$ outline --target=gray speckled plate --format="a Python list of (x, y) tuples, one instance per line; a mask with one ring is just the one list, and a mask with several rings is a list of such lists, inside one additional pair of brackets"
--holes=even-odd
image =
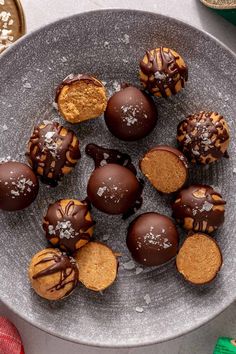
[[(236, 216), (235, 212), (236, 180), (235, 112), (236, 74), (236, 59), (233, 53), (211, 37), (181, 22), (155, 14), (135, 11), (109, 10), (77, 15), (50, 25), (22, 39), (0, 58), (0, 110), (1, 114), (0, 145), (1, 157), (11, 156), (24, 162), (25, 144), (35, 123), (43, 119), (56, 119), (58, 115), (52, 104), (56, 87), (65, 76), (72, 72), (91, 72), (106, 82), (110, 95), (121, 81), (138, 84), (137, 74), (139, 61), (146, 49), (162, 45), (168, 46), (180, 52), (189, 65), (189, 82), (186, 89), (177, 96), (167, 100), (162, 99), (156, 100), (159, 111), (159, 120), (155, 131), (148, 137), (139, 142), (123, 143), (110, 135), (102, 118), (73, 127), (81, 141), (82, 159), (73, 173), (53, 190), (41, 184), (39, 196), (33, 205), (25, 211), (14, 213), (0, 212), (1, 235), (0, 240), (0, 262), (1, 274), (0, 297), (10, 308), (31, 323), (48, 332), (66, 339), (90, 345), (119, 347), (154, 343), (170, 339), (198, 327), (218, 314), (236, 298), (236, 264), (235, 260), (236, 238)], [(159, 268), (146, 269), (139, 273), (140, 268), (126, 270), (130, 257), (125, 245), (126, 228), (129, 221), (123, 222), (120, 217), (106, 216), (93, 209), (93, 215), (97, 222), (95, 236), (123, 254), (118, 278), (115, 284), (102, 294), (89, 291), (80, 285), (71, 297), (53, 304), (39, 298), (30, 288), (27, 278), (27, 265), (32, 255), (47, 245), (41, 226), (41, 221), (48, 204), (62, 197), (84, 198), (88, 178), (93, 168), (93, 162), (83, 154), (87, 142), (97, 142), (109, 147), (115, 147), (130, 154), (137, 165), (138, 159), (148, 148), (158, 143), (175, 144), (175, 134), (177, 123), (188, 114), (202, 110), (217, 110), (227, 118), (231, 129), (230, 159), (222, 159), (219, 163), (203, 168), (195, 168), (191, 175), (191, 181), (207, 183), (219, 187), (227, 201), (226, 223), (215, 236), (223, 251), (224, 265), (218, 278), (210, 285), (203, 287), (194, 287), (184, 282), (177, 273), (173, 261)], [(170, 215), (169, 199), (159, 195), (147, 182), (144, 191), (144, 205), (138, 213), (154, 210)], [(144, 297), (148, 293), (152, 303), (146, 304)], [(136, 312), (138, 306), (144, 309), (142, 313)]]

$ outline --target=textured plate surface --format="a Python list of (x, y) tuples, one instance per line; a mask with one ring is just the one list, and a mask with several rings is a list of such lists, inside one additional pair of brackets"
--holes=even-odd
[[(82, 159), (73, 173), (53, 190), (41, 184), (39, 195), (34, 204), (27, 210), (15, 213), (1, 213), (0, 261), (1, 273), (0, 298), (23, 318), (47, 332), (71, 340), (86, 344), (118, 347), (149, 344), (173, 338), (201, 325), (224, 309), (236, 298), (236, 266), (235, 259), (236, 239), (236, 217), (235, 210), (236, 184), (235, 107), (236, 58), (232, 53), (209, 36), (181, 22), (154, 14), (134, 11), (107, 11), (82, 14), (54, 23), (28, 36), (3, 55), (0, 60), (1, 87), (0, 92), (1, 122), (0, 157), (10, 156), (23, 161), (26, 142), (34, 125), (44, 119), (56, 119), (58, 115), (52, 104), (56, 87), (65, 76), (72, 72), (91, 72), (106, 82), (110, 95), (121, 81), (137, 84), (138, 63), (146, 49), (162, 45), (168, 46), (180, 52), (188, 64), (190, 73), (188, 87), (175, 97), (167, 100), (162, 99), (156, 100), (159, 112), (159, 120), (155, 131), (148, 137), (139, 142), (123, 143), (109, 134), (102, 118), (73, 127), (81, 142)], [(118, 279), (114, 285), (102, 294), (90, 292), (80, 285), (70, 298), (54, 303), (50, 303), (39, 298), (30, 288), (27, 278), (27, 265), (33, 254), (47, 245), (41, 226), (41, 221), (48, 204), (64, 197), (84, 198), (88, 178), (93, 168), (93, 162), (84, 153), (85, 144), (92, 142), (119, 149), (130, 154), (137, 166), (139, 157), (150, 147), (156, 144), (175, 144), (176, 124), (187, 115), (200, 110), (217, 110), (227, 118), (231, 129), (230, 159), (223, 159), (218, 163), (209, 167), (195, 169), (191, 173), (191, 182), (202, 182), (219, 187), (227, 201), (226, 223), (215, 236), (221, 246), (224, 258), (224, 265), (219, 276), (213, 284), (203, 287), (194, 287), (185, 283), (177, 274), (173, 261), (159, 268), (145, 269), (139, 275), (137, 269), (126, 270), (123, 264), (129, 261), (130, 257), (125, 245), (126, 229), (133, 216), (124, 223), (120, 217), (106, 216), (93, 209), (94, 218), (97, 222), (95, 236), (123, 254)], [(153, 210), (170, 215), (171, 211), (169, 205), (171, 198), (160, 196), (146, 181), (143, 207), (138, 213)], [(148, 293), (152, 302), (147, 306), (144, 298)], [(143, 313), (136, 312), (136, 307), (143, 307)]]

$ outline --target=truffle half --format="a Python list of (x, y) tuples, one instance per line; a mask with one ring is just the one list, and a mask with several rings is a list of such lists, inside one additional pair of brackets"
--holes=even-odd
[(173, 50), (169, 48), (163, 47), (158, 47), (158, 48), (147, 51), (144, 57), (140, 63), (140, 80), (144, 87), (146, 89), (155, 96), (164, 97), (166, 98), (179, 92), (185, 85), (185, 83), (188, 79), (188, 69), (186, 64), (183, 59), (178, 53)]
[(215, 240), (207, 235), (206, 234), (196, 233), (186, 238), (176, 257), (176, 263), (177, 269), (182, 276), (188, 281), (194, 284), (199, 285), (205, 284), (211, 282), (216, 276), (220, 270), (223, 261), (221, 252), (219, 247)]

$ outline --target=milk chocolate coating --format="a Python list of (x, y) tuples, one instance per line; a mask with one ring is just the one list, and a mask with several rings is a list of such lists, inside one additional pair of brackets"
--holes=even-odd
[(148, 266), (157, 266), (167, 262), (176, 255), (178, 246), (178, 240), (179, 238), (177, 230), (173, 222), (169, 217), (153, 212), (149, 212), (140, 215), (130, 224), (128, 229), (127, 240), (126, 240), (128, 248), (134, 260), (141, 264)]
[(87, 191), (88, 197), (92, 204), (99, 210), (109, 214), (122, 214), (126, 212), (134, 205), (140, 194), (140, 185), (137, 179), (133, 173), (128, 169), (124, 167), (117, 164), (108, 164), (94, 170), (88, 182)]
[(89, 241), (91, 236), (88, 230), (95, 224), (93, 221), (86, 218), (88, 214), (89, 210), (88, 205), (84, 202), (80, 205), (75, 204), (74, 200), (68, 200), (67, 204), (64, 209), (61, 204), (61, 199), (53, 204), (50, 205), (44, 218), (43, 227), (46, 233), (46, 237), (49, 241), (53, 239), (53, 245), (58, 246), (64, 250), (72, 253), (78, 248), (79, 240), (84, 240)]
[(31, 168), (25, 164), (18, 162), (12, 161), (0, 163), (0, 209), (10, 211), (14, 211), (23, 209), (29, 206), (35, 199), (38, 193), (39, 186), (37, 177), (36, 176)]
[(114, 94), (108, 101), (107, 107), (104, 115), (106, 124), (111, 133), (119, 139), (127, 141), (133, 141), (146, 137), (154, 128), (157, 121), (157, 110), (152, 98), (142, 91), (134, 87), (129, 86)]
[(181, 190), (176, 200), (172, 205), (173, 212), (173, 216), (185, 229), (190, 230), (206, 232), (210, 233), (219, 228), (223, 224), (224, 220), (225, 207), (223, 206), (227, 203), (222, 199), (222, 196), (211, 187), (207, 185), (193, 185), (183, 190)]
[(43, 123), (36, 127), (35, 127), (32, 135), (28, 143), (28, 150), (27, 157), (35, 173), (40, 175), (42, 182), (57, 186), (57, 182), (75, 166), (80, 157), (79, 143), (75, 133), (71, 130), (64, 127), (56, 122), (50, 122), (48, 123)]
[(229, 130), (226, 122), (222, 116), (215, 112), (201, 112), (189, 116), (181, 122), (179, 124), (177, 130), (177, 138), (180, 148), (193, 163), (200, 163), (205, 164), (213, 162), (217, 160), (223, 156), (227, 156), (227, 150), (229, 139)]

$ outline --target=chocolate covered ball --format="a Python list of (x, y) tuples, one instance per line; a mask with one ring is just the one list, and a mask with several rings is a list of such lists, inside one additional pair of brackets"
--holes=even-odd
[(210, 233), (218, 229), (222, 225), (224, 221), (225, 207), (226, 202), (222, 198), (221, 194), (215, 191), (211, 186), (205, 185), (194, 185), (182, 190), (180, 192), (172, 206), (173, 212), (173, 216), (179, 224), (180, 223), (185, 229), (190, 230)]
[(127, 141), (133, 141), (146, 137), (154, 128), (157, 121), (157, 109), (151, 97), (150, 97), (144, 92), (134, 87), (129, 86), (116, 93), (109, 99), (106, 110), (104, 114), (106, 124), (111, 133), (119, 139)]
[(32, 169), (28, 166), (26, 164), (14, 161), (10, 161), (6, 162), (0, 163), (0, 209), (10, 211), (14, 211), (23, 209), (29, 206), (35, 199), (38, 193), (39, 186), (37, 177), (36, 176)]
[(49, 122), (45, 121), (35, 128), (32, 135), (28, 143), (28, 152), (27, 154), (29, 162), (35, 173), (41, 176), (41, 180), (45, 183), (56, 185), (59, 180), (65, 175), (70, 173), (80, 158), (79, 142), (74, 132), (56, 122)]
[(202, 111), (202, 112), (188, 116), (188, 117), (179, 123), (177, 130), (177, 140), (181, 149), (193, 163), (208, 164), (213, 162), (219, 159), (223, 156), (227, 156), (227, 150), (229, 143), (229, 129), (224, 117), (215, 112), (206, 112)]
[(140, 80), (144, 87), (146, 89), (155, 96), (164, 97), (166, 98), (179, 92), (185, 85), (185, 83), (188, 79), (188, 69), (186, 64), (181, 56), (177, 52), (172, 49), (164, 47), (160, 47), (147, 51), (144, 57), (140, 63)]
[(57, 249), (47, 248), (35, 254), (32, 259), (29, 266), (28, 273), (32, 288), (33, 288), (38, 295), (46, 299), (51, 300), (58, 300), (67, 296), (70, 295), (76, 286), (78, 281), (78, 268), (75, 260), (71, 257), (69, 257), (64, 253)]
[(43, 222), (43, 227), (46, 233), (46, 237), (51, 244), (59, 247), (63, 250), (70, 252), (73, 252), (84, 245), (89, 241), (92, 236), (93, 232), (93, 227), (94, 223), (90, 214), (88, 204), (85, 202), (80, 202), (79, 200), (69, 199), (64, 199), (56, 202), (50, 205), (49, 206)]
[(128, 169), (124, 167), (117, 164), (109, 164), (95, 169), (91, 175), (90, 180), (89, 178), (87, 189), (88, 197), (92, 204), (99, 210), (108, 214), (121, 214), (125, 213), (133, 206), (140, 195), (141, 191), (139, 182), (134, 174)]
[(127, 237), (127, 246), (134, 260), (141, 264), (148, 266), (157, 266), (167, 262), (175, 256), (177, 252), (179, 236), (176, 227), (170, 218), (164, 215), (159, 214), (155, 212), (148, 212), (139, 216), (129, 225)]

